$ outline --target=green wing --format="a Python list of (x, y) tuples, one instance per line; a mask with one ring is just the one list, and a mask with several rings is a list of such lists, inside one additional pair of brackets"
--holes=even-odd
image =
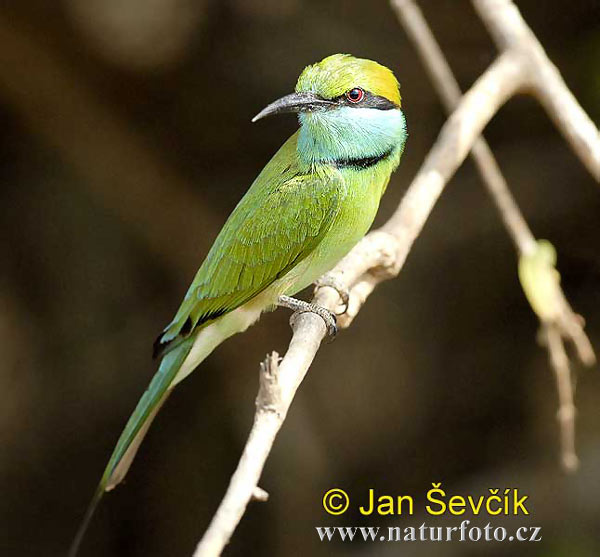
[(331, 170), (320, 173), (302, 174), (291, 161), (296, 161), (296, 136), (292, 136), (268, 164), (230, 216), (194, 279), (176, 316), (163, 332), (155, 344), (155, 355), (163, 355), (190, 335), (197, 327), (237, 308), (258, 294), (300, 262), (314, 250), (333, 222), (343, 194), (342, 180), (338, 173)]

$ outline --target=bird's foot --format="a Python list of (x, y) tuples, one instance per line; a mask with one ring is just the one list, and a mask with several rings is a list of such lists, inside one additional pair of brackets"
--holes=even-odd
[(340, 311), (336, 311), (336, 315), (343, 315), (348, 310), (350, 293), (349, 295), (349, 289), (344, 285), (334, 276), (326, 274), (315, 281), (315, 294), (321, 287), (329, 287), (335, 290), (338, 294), (342, 302), (343, 309)]
[(326, 326), (328, 336), (333, 340), (337, 334), (337, 322), (335, 314), (324, 307), (291, 297), (287, 296), (280, 296), (278, 300), (277, 305), (281, 307), (285, 307), (294, 311), (290, 321), (293, 323), (293, 321), (298, 314), (309, 312), (317, 315), (322, 318)]

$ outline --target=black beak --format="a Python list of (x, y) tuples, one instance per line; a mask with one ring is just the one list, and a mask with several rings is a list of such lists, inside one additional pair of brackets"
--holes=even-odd
[(336, 106), (335, 102), (328, 100), (322, 98), (313, 93), (304, 92), (306, 93), (292, 93), (277, 100), (267, 106), (252, 119), (253, 122), (273, 114), (293, 112), (308, 112), (318, 110), (324, 110)]

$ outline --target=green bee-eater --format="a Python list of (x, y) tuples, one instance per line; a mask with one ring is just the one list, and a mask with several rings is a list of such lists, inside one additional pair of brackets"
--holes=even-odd
[(303, 69), (294, 92), (269, 105), (255, 117), (254, 121), (271, 114), (286, 112), (299, 113), (300, 129), (289, 138), (264, 168), (226, 222), (197, 273), (175, 317), (155, 342), (155, 355), (161, 358), (159, 368), (126, 425), (112, 454), (71, 550), (74, 555), (94, 509), (104, 492), (112, 489), (123, 479), (153, 419), (173, 388), (189, 374), (225, 339), (248, 328), (262, 313), (278, 305), (290, 305), (290, 296), (309, 285), (334, 266), (364, 235), (371, 226), (392, 173), (399, 164), (407, 135), (398, 82), (390, 70), (374, 61), (336, 54)]

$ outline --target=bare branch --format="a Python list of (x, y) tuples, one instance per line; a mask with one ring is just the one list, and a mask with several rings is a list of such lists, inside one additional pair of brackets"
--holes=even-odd
[(555, 374), (559, 401), (559, 408), (557, 414), (557, 418), (559, 422), (561, 435), (561, 455), (563, 468), (568, 471), (575, 471), (580, 464), (575, 449), (575, 419), (576, 409), (574, 403), (574, 388), (568, 359), (560, 332), (555, 325), (550, 324), (542, 328), (548, 350), (550, 364)]
[(509, 50), (522, 52), (527, 63), (534, 94), (545, 108), (547, 113), (597, 182), (600, 182), (600, 132), (579, 104), (568, 88), (555, 65), (550, 61), (541, 45), (522, 17), (516, 6), (509, 0), (472, 0), (475, 8), (486, 25), (500, 50)]
[(253, 426), (239, 465), (230, 482), (227, 494), (214, 517), (205, 535), (197, 547), (194, 556), (218, 555), (228, 542), (235, 527), (241, 519), (248, 503), (257, 492), (257, 484), (265, 462), (277, 432), (283, 422), (287, 410), (282, 389), (278, 381), (278, 354), (274, 352), (268, 355), (260, 367), (259, 390), (256, 402), (257, 407)]
[[(460, 100), (462, 94), (458, 83), (444, 55), (419, 8), (413, 0), (392, 0), (392, 6), (409, 37), (410, 37), (441, 99), (448, 112), (452, 111)], [(485, 139), (481, 137), (474, 142), (471, 155), (484, 182), (498, 209), (507, 230), (521, 254), (533, 253), (535, 249), (535, 239), (514, 198)]]
[[(564, 366), (568, 370), (568, 358), (560, 367), (557, 362), (562, 362), (559, 353), (567, 358), (562, 338), (570, 340), (574, 343), (581, 361), (587, 365), (595, 363), (595, 356), (589, 340), (583, 329), (581, 318), (572, 311), (560, 286), (559, 275), (555, 268), (556, 255), (552, 247), (553, 256), (551, 264), (536, 265), (535, 280), (525, 285), (521, 277), (522, 285), (533, 310), (538, 316), (545, 335), (552, 338), (552, 342), (546, 342), (551, 364), (556, 373), (561, 408), (566, 407), (564, 402), (573, 388), (566, 389), (564, 382), (571, 379), (570, 373), (563, 373)], [(549, 246), (542, 244), (538, 245), (515, 200), (486, 141), (481, 137), (475, 141), (471, 154), (487, 188), (501, 215), (506, 228), (516, 246), (520, 256), (519, 268), (528, 261), (538, 261), (537, 251)], [(413, 0), (392, 0), (392, 6), (421, 57), (440, 96), (448, 111), (452, 110), (460, 100), (461, 91), (451, 69), (419, 8)], [(566, 471), (573, 471), (577, 468), (574, 443), (574, 412), (559, 410), (561, 416), (569, 414), (570, 418), (560, 419), (562, 462)], [(539, 299), (540, 284), (549, 286), (549, 295)], [(574, 409), (574, 403), (571, 398), (570, 404)]]
[(226, 493), (204, 536), (199, 543), (194, 553), (194, 557), (203, 557), (220, 555), (242, 517), (251, 498), (264, 500), (264, 490), (257, 491), (257, 485), (265, 463), (278, 432), (286, 416), (297, 389), (308, 370), (326, 330), (324, 321), (313, 313), (304, 313), (297, 316), (292, 325), (294, 333), (285, 358), (279, 363), (279, 357), (276, 352), (270, 353), (260, 367), (259, 391), (256, 402), (256, 411), (253, 426), (237, 468), (232, 477)]

